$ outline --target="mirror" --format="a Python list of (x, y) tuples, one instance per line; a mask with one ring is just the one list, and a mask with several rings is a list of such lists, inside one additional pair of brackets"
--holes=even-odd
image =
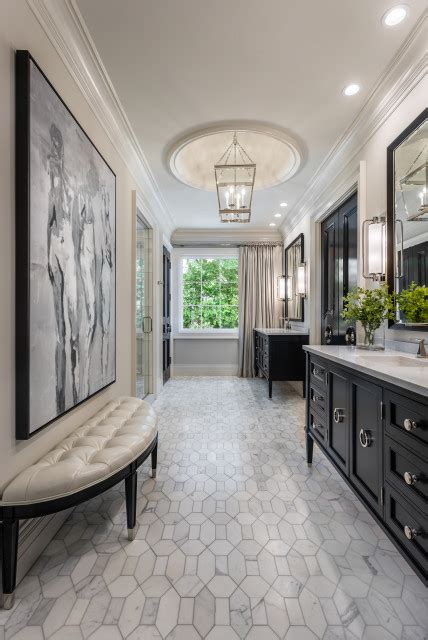
[(289, 320), (298, 321), (304, 321), (304, 312), (303, 295), (305, 283), (302, 283), (302, 273), (304, 273), (303, 262), (304, 264), (304, 235), (300, 234), (285, 250), (285, 315)]
[[(425, 109), (402, 133), (387, 149), (387, 202), (388, 264), (387, 274), (389, 289), (399, 294), (411, 291), (414, 286), (428, 286), (428, 109)], [(397, 308), (395, 321), (390, 323), (395, 327), (418, 330), (428, 330), (428, 321), (426, 313), (419, 317), (414, 317), (411, 311), (406, 313), (403, 302), (402, 308)]]

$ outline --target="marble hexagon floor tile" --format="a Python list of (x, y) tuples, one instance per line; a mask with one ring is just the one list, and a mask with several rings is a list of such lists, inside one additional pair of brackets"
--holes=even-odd
[(147, 462), (139, 473), (138, 529), (135, 541), (127, 542), (123, 486), (118, 486), (75, 510), (17, 589), (16, 604), (12, 611), (0, 611), (0, 640), (201, 640), (278, 640), (344, 639), (417, 640), (428, 639), (428, 592), (322, 454), (315, 447), (313, 467), (307, 467), (304, 454), (304, 402), (288, 384), (276, 383), (272, 401), (267, 398), (267, 385), (262, 379), (214, 378), (182, 378), (169, 381), (155, 405), (159, 415), (159, 463), (157, 480), (149, 478)]

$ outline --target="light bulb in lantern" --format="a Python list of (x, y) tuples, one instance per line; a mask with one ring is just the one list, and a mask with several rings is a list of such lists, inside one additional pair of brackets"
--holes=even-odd
[(245, 190), (244, 186), (241, 190), (241, 195), (242, 199), (241, 206), (243, 209), (245, 206)]
[(226, 208), (229, 208), (229, 199), (230, 195), (228, 189), (225, 193), (226, 201)]

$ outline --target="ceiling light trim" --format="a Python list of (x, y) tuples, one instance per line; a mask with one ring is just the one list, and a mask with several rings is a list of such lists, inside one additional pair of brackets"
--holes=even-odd
[[(194, 188), (205, 191), (216, 192), (215, 182), (210, 189), (201, 186), (196, 182), (184, 178), (177, 166), (177, 162), (181, 152), (191, 144), (204, 138), (208, 138), (217, 134), (227, 133), (233, 136), (236, 132), (238, 136), (243, 133), (253, 133), (269, 137), (283, 144), (291, 154), (292, 162), (290, 167), (280, 178), (255, 189), (260, 190), (275, 187), (287, 181), (297, 173), (302, 163), (303, 155), (298, 142), (281, 128), (256, 121), (238, 121), (234, 120), (214, 123), (206, 127), (195, 129), (178, 139), (169, 146), (166, 157), (168, 170), (180, 182)], [(255, 159), (256, 165), (261, 164)]]
[(78, 8), (75, 0), (27, 0), (28, 5), (32, 11), (79, 88), (85, 99), (113, 145), (121, 157), (137, 184), (138, 190), (147, 207), (153, 214), (166, 235), (170, 236), (176, 225), (175, 219), (168, 208), (126, 114)]

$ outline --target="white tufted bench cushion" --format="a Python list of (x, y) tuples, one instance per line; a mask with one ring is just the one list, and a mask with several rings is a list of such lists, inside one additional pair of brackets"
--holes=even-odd
[(150, 444), (157, 435), (157, 417), (151, 405), (144, 401), (133, 397), (120, 397), (109, 403), (83, 425), (70, 434), (37, 462), (19, 474), (4, 490), (1, 501), (3, 505), (36, 502), (55, 499), (77, 492), (109, 477), (136, 459)]

